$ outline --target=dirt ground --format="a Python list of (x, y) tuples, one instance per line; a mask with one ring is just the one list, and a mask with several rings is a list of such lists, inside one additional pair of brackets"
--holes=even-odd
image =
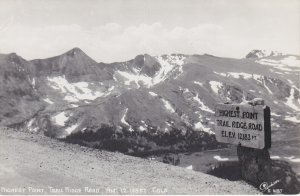
[(244, 182), (240, 181), (234, 182), (222, 179), (202, 173), (154, 161), (124, 155), (120, 153), (116, 153), (91, 149), (77, 145), (68, 144), (40, 135), (1, 129), (0, 132), (0, 194), (260, 194), (257, 190)]

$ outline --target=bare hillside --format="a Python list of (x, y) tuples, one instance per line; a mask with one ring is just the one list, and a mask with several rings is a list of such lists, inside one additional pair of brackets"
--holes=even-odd
[[(243, 182), (232, 182), (214, 177), (209, 175), (165, 164), (158, 162), (124, 155), (120, 153), (115, 153), (87, 148), (77, 145), (67, 144), (44, 136), (22, 132), (17, 132), (10, 130), (0, 130), (0, 174), (1, 194), (8, 194), (9, 192), (15, 194), (86, 194), (141, 194), (259, 194), (257, 190)], [(38, 187), (41, 192), (36, 192)]]

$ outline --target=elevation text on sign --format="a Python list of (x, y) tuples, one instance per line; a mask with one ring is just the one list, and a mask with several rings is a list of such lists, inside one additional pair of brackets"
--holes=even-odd
[(251, 105), (225, 104), (218, 104), (215, 111), (216, 123), (215, 129), (216, 137), (217, 141), (225, 143), (237, 144), (241, 144), (242, 146), (260, 149), (269, 148), (271, 144), (270, 121), (270, 108), (266, 106), (262, 105), (251, 106)]

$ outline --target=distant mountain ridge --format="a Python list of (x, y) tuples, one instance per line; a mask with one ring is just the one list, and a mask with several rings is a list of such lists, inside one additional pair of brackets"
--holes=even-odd
[(260, 58), (265, 57), (280, 56), (284, 55), (284, 54), (280, 52), (274, 51), (260, 50), (256, 49), (254, 50), (253, 50), (245, 56), (247, 57), (245, 58)]
[(0, 104), (3, 109), (0, 113), (0, 125), (20, 128), (32, 132), (44, 132), (46, 135), (99, 148), (113, 149), (130, 153), (136, 153), (170, 149), (182, 151), (189, 149), (215, 148), (221, 145), (214, 140), (214, 106), (218, 103), (227, 102), (240, 103), (258, 97), (263, 98), (272, 111), (272, 118), (277, 120), (272, 124), (273, 129), (279, 129), (300, 123), (300, 85), (298, 73), (300, 71), (299, 56), (276, 53), (268, 53), (258, 50), (254, 50), (248, 54), (246, 59), (234, 59), (217, 57), (209, 55), (190, 55), (178, 54), (151, 56), (147, 54), (139, 55), (130, 61), (106, 64), (95, 61), (77, 47), (63, 54), (51, 58), (28, 61), (14, 54), (0, 55)]

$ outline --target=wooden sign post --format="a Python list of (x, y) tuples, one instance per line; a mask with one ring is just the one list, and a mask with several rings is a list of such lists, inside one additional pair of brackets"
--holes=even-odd
[(270, 108), (264, 105), (263, 100), (253, 101), (248, 104), (218, 104), (215, 109), (215, 135), (218, 142), (233, 144), (238, 145), (237, 150), (238, 157), (241, 171), (240, 171), (242, 179), (258, 186), (263, 182), (270, 182), (274, 179), (272, 169), (270, 156), (268, 150), (271, 146), (271, 133), (270, 112)]

